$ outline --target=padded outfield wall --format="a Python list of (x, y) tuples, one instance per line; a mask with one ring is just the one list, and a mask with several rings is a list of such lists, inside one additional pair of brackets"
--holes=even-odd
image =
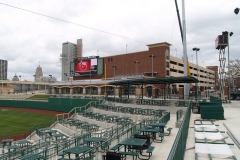
[(25, 108), (29, 108), (45, 110), (49, 110), (63, 112), (67, 112), (71, 111), (74, 107), (86, 106), (90, 101), (95, 101), (99, 102), (99, 100), (93, 99), (87, 99), (69, 98), (63, 98), (65, 97), (58, 98), (52, 97), (47, 100), (49, 101), (43, 101), (25, 100), (0, 100), (0, 106), (5, 107)]

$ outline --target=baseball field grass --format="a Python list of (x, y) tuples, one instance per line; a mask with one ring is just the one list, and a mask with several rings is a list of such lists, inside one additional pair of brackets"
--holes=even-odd
[(41, 125), (42, 123), (42, 126), (46, 127), (50, 125), (54, 122), (56, 121), (56, 120), (55, 116), (48, 115), (30, 112), (23, 111), (17, 110), (0, 109), (0, 138), (3, 137), (19, 134), (25, 133), (30, 131), (30, 128), (32, 132), (34, 130), (34, 126)]

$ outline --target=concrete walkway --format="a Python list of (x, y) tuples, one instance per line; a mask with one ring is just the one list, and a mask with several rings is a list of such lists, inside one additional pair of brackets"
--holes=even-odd
[[(225, 124), (237, 138), (239, 141), (240, 139), (240, 101), (233, 101), (230, 103), (223, 103), (224, 110), (224, 114), (225, 120), (218, 120), (213, 123), (220, 126), (217, 126), (217, 127), (219, 131), (223, 131), (226, 133), (222, 133), (222, 135), (227, 143), (234, 144), (234, 143), (231, 138), (230, 138), (226, 132), (227, 130), (225, 126), (223, 125)], [(194, 137), (195, 139), (194, 130), (194, 120), (198, 119), (202, 119), (201, 118), (200, 114), (192, 114), (189, 128), (187, 144), (185, 155), (185, 160), (191, 160), (195, 159), (195, 142)], [(229, 145), (230, 148), (233, 153), (237, 159), (240, 159), (240, 149), (235, 145)], [(209, 158), (205, 156), (198, 156), (198, 159), (201, 160), (209, 160)], [(222, 159), (220, 158), (212, 158), (215, 160)], [(233, 159), (231, 158), (227, 158), (223, 160), (229, 159)]]

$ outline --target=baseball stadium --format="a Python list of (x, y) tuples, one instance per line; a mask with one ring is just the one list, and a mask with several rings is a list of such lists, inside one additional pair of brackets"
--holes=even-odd
[[(240, 155), (239, 152), (239, 142), (237, 138), (239, 132), (236, 124), (238, 116), (233, 112), (237, 110), (236, 103), (224, 104), (220, 98), (212, 96), (208, 100), (202, 97), (198, 100), (194, 98), (188, 100), (163, 97), (163, 99), (154, 99), (144, 96), (140, 97), (118, 96), (99, 96), (93, 95), (77, 96), (63, 95), (50, 95), (24, 95), (13, 97), (10, 96), (0, 100), (1, 111), (0, 116), (1, 137), (0, 135), (1, 150), (0, 159), (7, 160), (33, 160), (38, 159), (61, 160), (96, 160), (149, 159), (153, 160), (166, 159), (170, 160), (193, 159), (238, 159)], [(193, 77), (175, 77), (173, 78), (158, 78), (127, 80), (122, 80), (109, 82), (109, 85), (115, 85), (124, 86), (144, 84), (179, 83), (198, 83), (197, 79)]]

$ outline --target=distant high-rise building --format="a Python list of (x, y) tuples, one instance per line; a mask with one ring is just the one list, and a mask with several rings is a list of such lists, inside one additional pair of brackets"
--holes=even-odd
[(60, 58), (62, 65), (62, 81), (63, 81), (67, 80), (70, 76), (70, 62), (72, 62), (74, 58), (82, 57), (82, 39), (78, 39), (76, 44), (70, 42), (66, 42), (62, 44), (62, 54), (59, 56), (62, 58)]
[(37, 82), (47, 82), (52, 83), (57, 81), (57, 79), (51, 75), (48, 75), (44, 77), (43, 74), (43, 72), (41, 66), (39, 65), (36, 69), (36, 71), (34, 77), (34, 81)]
[(8, 61), (6, 60), (1, 60), (0, 58), (0, 80), (7, 80), (7, 76), (8, 66)]
[(77, 42), (77, 53), (76, 57), (82, 57), (82, 39), (78, 39)]
[(36, 68), (35, 77), (36, 78), (44, 77), (43, 76), (42, 67), (41, 69), (40, 65)]

